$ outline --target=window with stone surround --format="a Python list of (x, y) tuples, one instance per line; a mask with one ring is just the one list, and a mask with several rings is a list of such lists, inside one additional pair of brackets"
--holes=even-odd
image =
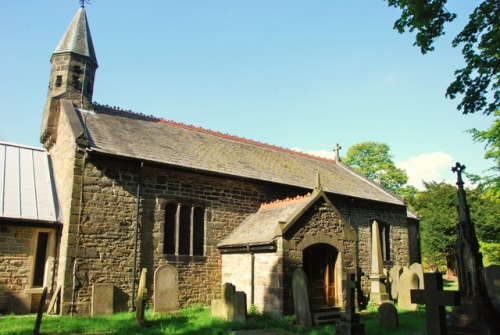
[(170, 202), (165, 205), (165, 212), (163, 248), (163, 253), (173, 255), (203, 256), (204, 252), (205, 209), (198, 205), (193, 205), (181, 203), (174, 203)]

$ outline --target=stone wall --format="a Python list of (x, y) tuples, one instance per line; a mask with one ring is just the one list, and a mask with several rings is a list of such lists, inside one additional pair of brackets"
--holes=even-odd
[[(179, 297), (181, 306), (200, 303), (207, 306), (212, 299), (220, 297), (220, 285), (222, 281), (221, 256), (215, 245), (230, 234), (249, 214), (256, 212), (262, 202), (308, 193), (306, 190), (238, 179), (148, 165), (141, 169), (140, 162), (126, 161), (108, 157), (90, 156), (85, 164), (83, 182), (83, 199), (77, 273), (78, 285), (76, 295), (82, 311), (89, 310), (92, 283), (113, 283), (116, 288), (115, 310), (127, 309), (131, 305), (134, 228), (136, 221), (137, 201), (136, 196), (138, 183), (141, 178), (138, 238), (138, 255), (137, 274), (143, 266), (148, 269), (148, 294), (152, 293), (154, 270), (161, 264), (168, 263), (176, 267), (179, 274)], [(358, 226), (363, 240), (359, 243), (361, 259), (360, 264), (366, 275), (370, 271), (370, 254), (369, 221), (375, 219), (381, 219), (394, 225), (395, 249), (400, 264), (406, 264), (408, 258), (405, 209), (395, 206), (388, 208), (378, 207), (368, 203), (346, 206), (347, 201), (342, 199), (338, 213), (318, 219), (318, 225), (311, 229), (322, 230), (327, 220), (342, 220)], [(172, 201), (201, 204), (206, 209), (205, 220), (205, 247), (203, 256), (169, 255), (163, 254), (163, 246), (165, 215), (165, 203)], [(301, 256), (291, 257), (285, 271), (291, 275)], [(354, 268), (354, 252), (346, 253), (345, 266)], [(259, 292), (256, 285), (255, 302), (262, 296), (271, 299), (270, 294)], [(285, 301), (290, 302), (290, 292), (282, 292)], [(256, 263), (263, 257), (264, 265), (266, 254), (256, 255)], [(348, 243), (342, 248), (354, 250), (353, 243)], [(277, 281), (267, 275), (266, 280)], [(281, 281), (292, 280), (285, 276)], [(268, 300), (264, 305), (273, 305)]]
[(8, 311), (8, 300), (12, 293), (23, 294), (25, 289), (29, 286), (29, 277), (31, 273), (31, 261), (33, 234), (33, 230), (25, 227), (6, 226), (0, 225), (5, 231), (0, 232), (0, 311)]
[[(290, 188), (278, 188), (274, 190), (267, 185), (238, 180), (147, 165), (141, 168), (140, 163), (95, 156), (87, 158), (84, 169), (82, 205), (78, 253), (77, 279), (79, 284), (75, 294), (82, 313), (90, 307), (91, 287), (92, 283), (113, 283), (116, 289), (115, 311), (130, 308), (132, 292), (134, 235), (134, 227), (136, 223), (137, 203), (136, 197), (139, 178), (141, 179), (138, 236), (138, 253), (137, 274), (143, 266), (148, 269), (147, 287), (149, 296), (152, 292), (154, 270), (162, 264), (167, 263), (176, 267), (179, 275), (179, 297), (181, 306), (199, 303), (209, 305), (211, 300), (220, 296), (221, 272), (221, 257), (216, 245), (233, 231), (249, 214), (255, 212), (263, 202), (282, 197), (286, 194), (298, 194), (300, 191)], [(165, 221), (165, 204), (169, 201), (201, 204), (206, 208), (205, 223), (205, 244), (203, 256), (173, 255), (163, 254), (164, 225)]]
[(24, 226), (16, 226), (16, 222), (10, 222), (10, 225), (3, 225), (0, 221), (0, 312), (27, 313), (34, 311), (40, 299), (42, 288), (38, 287), (33, 288), (33, 269), (34, 265), (38, 232), (49, 232), (45, 265), (45, 271), (43, 275), (44, 284), (48, 289), (49, 298), (51, 297), (53, 286), (53, 278), (56, 281), (54, 263), (56, 229), (30, 227)]
[(57, 127), (53, 130), (57, 132), (57, 141), (50, 144), (49, 153), (55, 181), (60, 212), (63, 222), (58, 259), (59, 259), (58, 270), (58, 283), (61, 287), (62, 313), (69, 313), (72, 298), (74, 253), (76, 249), (78, 220), (80, 216), (79, 209), (82, 168), (85, 153), (83, 149), (76, 144), (76, 139), (71, 126), (71, 118), (77, 118), (76, 112), (73, 109), (71, 104), (65, 104), (61, 103), (57, 105), (58, 111), (58, 116)]

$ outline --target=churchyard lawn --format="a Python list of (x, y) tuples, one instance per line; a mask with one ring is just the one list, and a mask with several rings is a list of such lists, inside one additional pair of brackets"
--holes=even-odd
[[(100, 317), (64, 317), (44, 315), (40, 332), (45, 335), (82, 334), (90, 335), (121, 334), (146, 334), (151, 335), (166, 334), (193, 335), (198, 334), (202, 335), (219, 334), (248, 335), (289, 335), (298, 334), (321, 335), (334, 334), (333, 327), (329, 326), (307, 330), (299, 328), (293, 325), (293, 318), (287, 317), (281, 321), (277, 321), (265, 316), (257, 315), (250, 315), (246, 325), (231, 324), (210, 316), (210, 310), (203, 308), (188, 308), (172, 314), (162, 314), (153, 316), (152, 311), (147, 310), (145, 327), (141, 328), (135, 324), (135, 315), (131, 313), (118, 313), (112, 316)], [(381, 328), (378, 324), (376, 309), (361, 312), (361, 320), (365, 325), (366, 335), (386, 334), (393, 335), (406, 335), (413, 332), (423, 332), (425, 328), (425, 311), (409, 312), (399, 311), (400, 328), (394, 329)], [(8, 316), (0, 318), (0, 335), (25, 335), (32, 334), (35, 318), (34, 314), (29, 316)]]

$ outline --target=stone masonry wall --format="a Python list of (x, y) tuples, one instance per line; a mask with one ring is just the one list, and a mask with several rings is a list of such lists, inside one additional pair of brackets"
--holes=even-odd
[[(142, 181), (140, 201), (139, 236), (137, 274), (143, 266), (148, 269), (148, 294), (152, 294), (154, 269), (166, 262), (176, 267), (179, 275), (179, 297), (181, 306), (199, 303), (209, 305), (211, 299), (220, 297), (221, 271), (221, 257), (215, 245), (230, 234), (249, 214), (256, 212), (262, 202), (308, 193), (304, 190), (203, 174), (146, 165), (140, 172), (140, 163), (95, 156), (89, 158), (85, 166), (84, 186), (80, 246), (78, 250), (77, 299), (83, 310), (89, 310), (92, 283), (114, 283), (116, 288), (115, 309), (122, 310), (130, 307), (131, 302), (134, 224), (136, 220), (136, 193), (140, 173)], [(176, 256), (163, 254), (165, 203), (171, 200), (189, 204), (200, 204), (206, 208), (205, 229), (205, 248), (203, 256)], [(405, 209), (401, 208), (378, 208), (369, 203), (365, 206), (345, 206), (346, 201), (339, 201), (340, 209), (338, 213), (346, 223), (349, 218), (345, 213), (351, 212), (350, 216), (351, 222), (357, 225), (363, 241), (359, 242), (361, 259), (360, 265), (365, 273), (369, 273), (370, 263), (370, 239), (364, 233), (371, 219), (382, 219), (394, 225), (395, 249), (399, 261), (404, 265), (408, 258)], [(354, 251), (345, 254), (344, 266), (354, 268), (355, 249), (352, 243), (345, 243), (344, 249)], [(289, 256), (290, 261), (284, 271), (290, 275), (300, 256)], [(284, 300), (290, 308), (290, 292), (283, 292)], [(325, 229), (318, 218), (317, 230)], [(283, 281), (291, 280), (285, 276)]]
[[(181, 306), (199, 303), (209, 305), (211, 300), (220, 296), (221, 272), (221, 256), (215, 245), (231, 233), (249, 214), (255, 212), (261, 204), (272, 199), (281, 198), (286, 194), (299, 194), (298, 190), (290, 188), (281, 188), (274, 190), (265, 185), (238, 180), (148, 166), (140, 169), (140, 163), (95, 156), (89, 158), (85, 165), (83, 181), (83, 203), (80, 227), (80, 237), (78, 250), (77, 285), (76, 296), (82, 311), (88, 310), (90, 306), (91, 288), (93, 283), (112, 283), (116, 288), (115, 297), (115, 310), (122, 310), (130, 307), (132, 292), (132, 277), (134, 227), (136, 220), (136, 195), (139, 178), (141, 178), (137, 274), (143, 266), (148, 269), (147, 281), (148, 293), (151, 297), (153, 289), (153, 275), (156, 268), (166, 262), (176, 267), (179, 275), (179, 297)], [(169, 255), (162, 254), (163, 246), (165, 211), (164, 206), (168, 200), (190, 203), (202, 204), (206, 208), (205, 229), (205, 250), (203, 256)]]
[(29, 284), (29, 277), (31, 273), (31, 262), (30, 257), (32, 253), (33, 229), (24, 227), (4, 226), (0, 226), (5, 227), (6, 231), (0, 234), (0, 311), (7, 311), (9, 296), (13, 293), (22, 294)]
[(371, 225), (373, 220), (390, 225), (391, 251), (392, 264), (409, 265), (409, 247), (408, 222), (405, 208), (381, 203), (375, 203), (357, 199), (349, 200), (338, 197), (332, 197), (332, 201), (337, 209), (340, 211), (342, 217), (353, 226), (358, 235), (358, 243), (357, 247), (358, 259), (358, 265), (364, 274), (361, 283), (364, 294), (368, 295), (370, 287), (369, 277), (371, 269)]

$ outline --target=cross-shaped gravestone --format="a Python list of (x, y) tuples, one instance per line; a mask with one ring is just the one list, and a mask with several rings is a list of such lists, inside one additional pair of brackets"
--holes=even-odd
[(355, 302), (356, 276), (354, 273), (347, 273), (347, 279), (343, 280), (343, 284), (346, 290), (346, 303), (345, 318), (350, 321), (357, 321), (356, 317), (355, 308)]
[(367, 308), (366, 307), (366, 300), (364, 296), (363, 297), (363, 293), (361, 285), (362, 276), (366, 275), (365, 274), (359, 266), (357, 269), (357, 282), (356, 286), (358, 302), (357, 300), (358, 306), (359, 310)]
[(460, 297), (458, 291), (443, 291), (443, 282), (441, 273), (437, 272), (432, 273), (424, 273), (424, 290), (411, 290), (411, 303), (426, 304), (427, 335), (443, 335), (447, 334), (445, 312), (444, 306), (449, 305), (456, 306), (460, 304)]

